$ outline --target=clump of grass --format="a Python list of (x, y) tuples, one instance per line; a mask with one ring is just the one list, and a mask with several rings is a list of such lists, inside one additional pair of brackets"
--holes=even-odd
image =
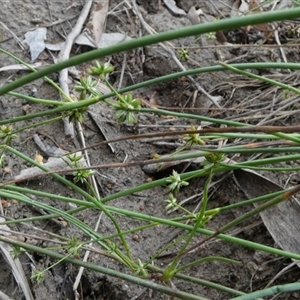
[[(74, 182), (69, 181), (57, 172), (47, 174), (75, 192), (77, 197), (69, 197), (43, 192), (9, 183), (1, 183), (0, 196), (7, 199), (13, 199), (43, 209), (49, 213), (47, 216), (33, 217), (30, 221), (60, 217), (89, 237), (89, 241), (80, 241), (74, 237), (68, 239), (61, 237), (61, 241), (57, 248), (47, 249), (5, 237), (1, 235), (0, 240), (14, 245), (18, 256), (20, 249), (41, 253), (57, 260), (51, 267), (63, 261), (67, 262), (126, 280), (183, 299), (204, 299), (200, 296), (170, 288), (162, 284), (176, 278), (192, 282), (225, 292), (242, 299), (254, 299), (280, 291), (284, 292), (299, 289), (299, 283), (278, 288), (266, 289), (249, 296), (240, 291), (190, 276), (185, 275), (185, 271), (193, 266), (212, 261), (234, 264), (239, 262), (227, 257), (209, 256), (181, 266), (182, 257), (193, 249), (191, 243), (197, 233), (209, 236), (195, 246), (197, 247), (214, 237), (249, 248), (262, 250), (273, 254), (300, 260), (300, 255), (269, 247), (226, 235), (227, 230), (266, 209), (286, 200), (299, 191), (299, 186), (232, 205), (208, 209), (209, 193), (209, 185), (216, 174), (242, 168), (259, 170), (288, 171), (298, 170), (297, 167), (277, 167), (277, 164), (299, 160), (299, 149), (300, 135), (290, 132), (274, 132), (265, 128), (257, 128), (244, 123), (158, 109), (142, 108), (140, 100), (133, 97), (129, 92), (155, 83), (173, 79), (181, 76), (215, 71), (228, 70), (258, 79), (297, 94), (300, 92), (297, 88), (244, 71), (244, 69), (273, 68), (300, 69), (299, 64), (267, 63), (241, 64), (229, 65), (223, 64), (176, 73), (140, 83), (117, 91), (104, 76), (114, 70), (110, 65), (97, 63), (88, 71), (88, 75), (80, 80), (75, 88), (78, 94), (74, 97), (65, 97), (63, 102), (46, 99), (38, 99), (12, 91), (17, 88), (64, 68), (130, 49), (186, 36), (203, 34), (246, 25), (298, 17), (300, 12), (299, 8), (282, 12), (274, 12), (218, 21), (142, 38), (101, 50), (97, 50), (74, 57), (66, 61), (32, 73), (0, 88), (0, 95), (10, 95), (45, 106), (52, 105), (54, 109), (46, 109), (41, 112), (0, 121), (0, 167), (5, 167), (5, 154), (9, 152), (31, 165), (39, 168), (46, 173), (50, 170), (19, 151), (12, 144), (13, 139), (24, 130), (59, 120), (66, 117), (72, 122), (83, 122), (89, 106), (100, 101), (104, 102), (115, 110), (115, 116), (118, 122), (136, 123), (138, 114), (151, 113), (208, 121), (216, 125), (224, 124), (230, 127), (227, 132), (221, 129), (199, 130), (192, 128), (184, 133), (185, 146), (171, 156), (169, 160), (193, 159), (197, 157), (204, 157), (200, 169), (180, 174), (174, 171), (171, 176), (136, 186), (100, 199), (88, 179), (93, 173), (92, 168), (87, 170), (78, 163), (81, 157), (69, 155), (74, 172)], [(138, 192), (153, 188), (159, 186), (167, 187), (169, 194), (166, 204), (166, 210), (177, 208), (184, 212), (183, 216), (175, 218), (163, 218), (118, 208), (108, 204), (113, 200)], [(164, 246), (147, 261), (133, 255), (128, 240), (128, 235), (159, 225), (183, 229), (184, 233), (176, 240)], [(192, 178), (205, 178), (205, 183), (203, 187), (202, 204), (198, 211), (191, 212), (177, 202), (176, 197)], [(103, 212), (114, 225), (115, 233), (108, 235), (101, 234), (74, 216), (77, 211), (96, 209)], [(128, 271), (122, 272), (79, 260), (78, 257), (83, 250), (93, 250), (88, 246), (91, 240), (101, 248), (102, 254), (126, 266)], [(207, 224), (214, 221), (214, 217), (225, 211), (267, 199), (267, 202), (227, 224), (215, 232), (206, 229)], [(230, 146), (217, 149), (206, 148), (205, 143), (225, 140), (229, 138), (247, 140), (254, 139), (266, 141), (282, 139), (287, 142), (285, 147), (264, 147)], [(230, 164), (230, 156), (242, 153), (269, 153), (269, 158)], [(63, 211), (53, 206), (32, 199), (31, 195), (76, 204), (77, 208)], [(155, 258), (176, 247), (177, 251), (173, 256), (170, 263), (162, 269), (155, 265)], [(123, 230), (115, 215), (120, 215), (127, 219), (139, 219), (144, 225), (127, 230)], [(49, 118), (25, 127), (14, 129), (14, 124), (26, 120), (34, 120), (39, 117)], [(96, 88), (99, 79), (111, 89), (111, 94), (103, 95)], [(36, 270), (32, 278), (41, 282), (47, 270)], [(191, 148), (195, 145), (201, 145), (201, 150), (187, 154), (182, 151)], [(4, 222), (8, 224), (26, 222), (26, 219)], [(1, 52), (9, 55), (20, 62), (17, 58), (1, 49)], [(83, 183), (86, 188), (78, 187), (77, 182)], [(152, 278), (157, 279), (158, 283), (153, 283)], [(180, 54), (188, 59), (187, 53)], [(57, 85), (50, 81), (62, 93)], [(189, 226), (184, 222), (189, 220)], [(155, 162), (160, 163), (159, 157)]]

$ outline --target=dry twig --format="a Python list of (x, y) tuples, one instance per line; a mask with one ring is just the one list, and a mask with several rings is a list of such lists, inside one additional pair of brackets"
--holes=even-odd
[[(92, 0), (86, 0), (84, 6), (78, 19), (75, 26), (68, 36), (61, 51), (59, 55), (59, 62), (64, 61), (68, 59), (69, 57), (72, 46), (76, 38), (80, 33), (84, 23), (87, 18), (88, 15), (92, 5)], [(68, 78), (68, 69), (64, 69), (60, 72), (59, 79), (60, 85), (62, 89), (66, 95), (69, 95)], [(74, 129), (73, 124), (69, 122), (68, 118), (64, 118), (64, 123), (65, 135), (74, 138)]]

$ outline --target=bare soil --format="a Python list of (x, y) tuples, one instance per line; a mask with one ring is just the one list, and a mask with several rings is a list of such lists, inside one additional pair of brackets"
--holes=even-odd
[[(203, 95), (195, 94), (195, 87), (185, 78), (162, 83), (136, 91), (135, 95), (147, 101), (154, 99), (156, 104), (172, 109), (210, 116), (244, 120), (239, 111), (246, 110), (260, 111), (272, 97), (267, 95), (263, 99), (254, 97), (271, 87), (252, 81), (247, 82), (237, 76), (228, 77), (228, 73), (198, 75), (195, 79), (201, 86), (213, 95), (223, 96), (222, 109), (215, 109)], [(187, 263), (199, 258), (214, 255), (227, 257), (240, 261), (239, 265), (217, 262), (207, 262), (188, 270), (189, 275), (224, 285), (246, 293), (264, 288), (273, 277), (292, 261), (283, 259), (279, 260), (273, 256), (215, 239), (204, 248), (184, 257), (182, 263)], [(72, 3), (68, 1), (53, 2), (49, 1), (26, 0), (22, 2), (16, 1), (5, 1), (1, 5), (1, 21), (23, 41), (24, 33), (32, 28), (65, 19), (80, 12), (80, 4), (65, 11)], [(29, 280), (35, 299), (74, 299), (72, 287), (78, 271), (77, 267), (62, 263), (48, 271), (43, 281), (39, 284), (29, 279), (34, 266), (41, 270), (47, 268), (53, 260), (32, 252), (32, 262), (24, 253), (20, 257)], [(81, 299), (170, 299), (166, 296), (146, 289), (93, 271), (85, 270), (81, 283)], [(177, 71), (178, 67), (162, 48), (152, 46), (127, 53), (127, 62), (122, 87)], [(96, 165), (118, 162), (150, 159), (153, 153), (164, 154), (174, 150), (153, 141), (128, 140), (114, 144), (115, 154), (107, 146), (90, 149), (91, 164)], [(100, 169), (97, 179), (102, 197), (147, 182), (149, 176), (138, 167)], [(144, 261), (153, 256), (156, 252), (183, 232), (168, 228), (155, 227), (141, 231), (128, 239), (134, 256)], [(170, 217), (165, 210), (166, 188), (161, 187), (112, 201), (109, 205), (164, 218)], [(157, 0), (148, 1), (139, 0), (138, 5), (146, 21), (158, 32), (190, 25), (188, 18), (173, 15)], [(139, 117), (139, 125), (161, 125), (156, 128), (121, 126), (112, 121), (114, 137), (139, 133), (153, 132), (173, 126), (201, 125), (189, 120), (167, 119), (161, 116), (145, 114)], [(64, 226), (55, 221), (41, 221), (11, 227), (15, 230), (34, 235), (48, 236), (45, 232), (52, 232), (69, 238), (76, 236), (78, 240), (87, 240), (87, 236), (71, 225)], [(108, 17), (107, 33), (121, 30), (133, 38), (146, 33), (136, 17), (128, 10)], [(237, 187), (230, 175), (221, 182), (211, 196), (208, 207), (216, 207), (243, 200), (245, 196)], [(221, 15), (228, 16), (233, 1), (187, 1), (177, 1), (178, 6), (187, 12), (193, 4), (205, 13), (207, 20), (212, 20)], [(234, 60), (238, 62), (265, 61), (270, 59), (270, 50), (265, 46), (255, 50), (246, 47), (220, 49), (225, 60)], [(13, 97), (4, 96), (0, 102), (0, 120), (39, 111), (44, 108)], [(260, 219), (255, 218), (240, 226), (236, 236), (274, 247), (274, 242)], [(185, 63), (186, 69), (217, 64), (217, 48), (203, 48), (197, 47), (189, 50), (190, 61)], [(0, 257), (0, 290), (15, 300), (24, 299), (4, 258)], [(38, 132), (54, 139), (64, 149), (73, 150), (80, 147), (78, 135), (74, 141), (64, 138), (61, 121), (38, 128)], [(184, 281), (174, 280), (175, 288), (211, 299), (229, 299), (232, 295)], [(51, 178), (44, 178), (20, 184), (29, 188), (72, 197), (73, 192)], [(57, 91), (42, 80), (21, 88), (18, 92), (46, 99), (59, 99)], [(8, 31), (0, 26), (1, 47), (30, 64), (29, 52), (21, 49)], [(42, 213), (23, 203), (10, 202), (10, 206), (4, 208), (6, 218), (11, 219), (28, 218)], [(33, 158), (38, 149), (31, 138), (37, 129), (30, 129), (19, 134), (13, 146)], [(67, 34), (75, 23), (75, 19), (48, 28), (47, 43), (57, 43), (63, 41), (63, 35)], [(88, 115), (83, 125), (87, 145), (105, 140), (94, 122)], [(7, 166), (12, 172), (0, 174), (3, 181), (11, 179), (29, 165), (12, 155), (7, 158)], [(203, 191), (203, 180), (193, 180), (178, 196), (180, 201)], [(90, 260), (97, 264), (129, 273), (126, 268), (100, 255), (93, 254)], [(109, 80), (118, 87), (123, 60), (123, 53), (110, 58), (116, 70)], [(223, 213), (207, 226), (214, 230), (234, 219), (240, 212)], [(99, 210), (86, 210), (75, 215), (93, 228), (99, 216)], [(298, 268), (294, 267), (276, 280), (273, 285), (298, 281), (300, 273)], [(0, 72), (0, 85), (24, 75), (25, 71)], [(142, 225), (141, 221), (115, 216), (124, 230)], [(114, 112), (101, 104), (97, 104), (91, 110), (114, 121)], [(114, 233), (114, 228), (108, 219), (103, 216), (99, 231), (104, 235)], [(171, 41), (178, 51), (181, 46), (199, 45), (194, 36), (180, 41)], [(62, 210), (70, 209), (69, 203), (39, 198), (38, 201), (43, 201)], [(286, 51), (288, 61), (300, 62), (299, 49), (295, 48)], [(298, 116), (294, 115), (273, 123), (287, 125), (299, 122)], [(0, 67), (16, 63), (12, 59), (0, 54)], [(50, 54), (44, 51), (37, 60), (47, 63), (53, 63)], [(194, 210), (200, 200), (200, 196), (186, 204), (186, 208)], [(52, 243), (42, 239), (31, 242), (43, 247), (50, 247)], [(300, 294), (295, 292), (276, 299), (300, 299)], [(280, 51), (276, 48), (271, 48), (273, 61), (280, 59)], [(207, 46), (221, 45), (215, 40), (208, 40), (202, 37)], [(89, 50), (79, 46), (74, 46), (73, 54)], [(168, 258), (157, 260), (157, 265), (164, 267), (168, 262)], [(17, 128), (29, 125), (33, 121), (17, 122)], [(167, 141), (173, 143), (182, 142), (182, 138), (177, 137)], [(260, 118), (249, 120), (245, 117), (246, 122), (256, 123)], [(57, 73), (50, 77), (57, 81)], [(287, 74), (281, 74), (282, 81)], [(116, 5), (116, 1), (112, 1), (111, 6)], [(180, 216), (175, 211), (172, 216)], [(43, 230), (40, 234), (35, 228)], [(199, 234), (198, 241), (203, 238)]]

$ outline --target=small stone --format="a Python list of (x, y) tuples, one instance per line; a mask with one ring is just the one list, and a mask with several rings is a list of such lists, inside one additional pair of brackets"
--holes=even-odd
[(139, 236), (136, 234), (134, 234), (132, 238), (134, 241), (139, 241)]

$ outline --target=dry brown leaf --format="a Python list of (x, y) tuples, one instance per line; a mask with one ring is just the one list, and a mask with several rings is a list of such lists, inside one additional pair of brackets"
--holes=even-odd
[(164, 3), (169, 10), (170, 11), (175, 15), (184, 16), (186, 16), (186, 12), (182, 9), (177, 6), (175, 1), (173, 0), (163, 0)]
[[(300, 216), (300, 212), (298, 200), (292, 196), (292, 199), (286, 200), (260, 213), (260, 215), (266, 227), (274, 240), (283, 250), (294, 253), (298, 253), (300, 245), (300, 234), (298, 226)], [(249, 199), (254, 198), (282, 190), (282, 187), (277, 184), (276, 183), (252, 170), (238, 169), (234, 171), (234, 176), (237, 183), (244, 193)], [(261, 204), (255, 203), (255, 208)], [(300, 261), (296, 263), (300, 268)]]
[(201, 22), (199, 15), (196, 10), (195, 6), (192, 6), (189, 11), (187, 15), (187, 17), (193, 25), (200, 24)]
[(93, 48), (103, 48), (111, 46), (120, 43), (120, 42), (130, 40), (131, 38), (121, 33), (102, 33), (99, 41), (97, 45), (95, 45), (95, 43), (91, 38), (89, 33), (85, 31), (84, 31), (76, 38), (75, 43), (79, 45), (85, 45), (89, 46)]
[(1, 205), (4, 207), (10, 207), (11, 206), (10, 202), (6, 201), (8, 200), (2, 199), (1, 200)]
[(232, 8), (230, 14), (231, 19), (233, 17), (235, 17), (239, 15), (239, 8), (241, 4), (241, 0), (237, 0), (233, 3)]
[(227, 40), (223, 32), (224, 31), (217, 31), (215, 34), (216, 38), (219, 43), (223, 44), (227, 42)]
[[(8, 243), (3, 241), (5, 239), (9, 239), (13, 238), (10, 229), (7, 225), (3, 224), (5, 225), (0, 225), (0, 232), (2, 239), (2, 241), (0, 241), (0, 251), (2, 255), (3, 259), (4, 258), (11, 269), (11, 271), (15, 279), (17, 284), (21, 287), (22, 290), (24, 295), (24, 299), (29, 300), (34, 300), (34, 298), (31, 291), (29, 283), (25, 275), (25, 273), (21, 262), (19, 258), (15, 258), (13, 255), (13, 250), (12, 246)], [(0, 217), (0, 222), (2, 223), (6, 221), (4, 217)], [(0, 297), (2, 300), (3, 298)]]
[[(248, 1), (242, 0), (236, 0), (233, 4), (231, 11), (231, 17), (233, 17), (241, 15), (253, 14), (262, 12), (264, 10), (261, 8), (260, 1), (258, 0), (252, 0)], [(268, 23), (261, 23), (263, 24), (250, 25), (246, 27), (242, 27), (241, 29), (249, 33), (252, 29), (257, 30), (255, 31), (260, 31), (264, 34), (264, 38), (267, 39), (270, 37), (272, 31), (269, 26)], [(224, 43), (224, 39), (220, 32), (219, 31), (217, 38), (217, 39), (220, 43)]]
[(86, 27), (91, 35), (92, 38), (96, 46), (97, 44), (98, 46), (102, 33), (105, 32), (106, 22), (106, 21), (109, 5), (109, 0), (95, 0), (90, 16), (89, 21)]
[[(263, 11), (259, 4), (256, 0), (250, 0), (249, 3), (249, 12), (252, 13), (258, 13)], [(268, 24), (266, 23), (262, 23), (264, 24), (257, 24), (252, 26), (248, 29), (249, 26), (247, 27), (248, 31), (252, 28), (251, 27), (258, 29), (264, 32), (266, 38), (270, 31)]]

